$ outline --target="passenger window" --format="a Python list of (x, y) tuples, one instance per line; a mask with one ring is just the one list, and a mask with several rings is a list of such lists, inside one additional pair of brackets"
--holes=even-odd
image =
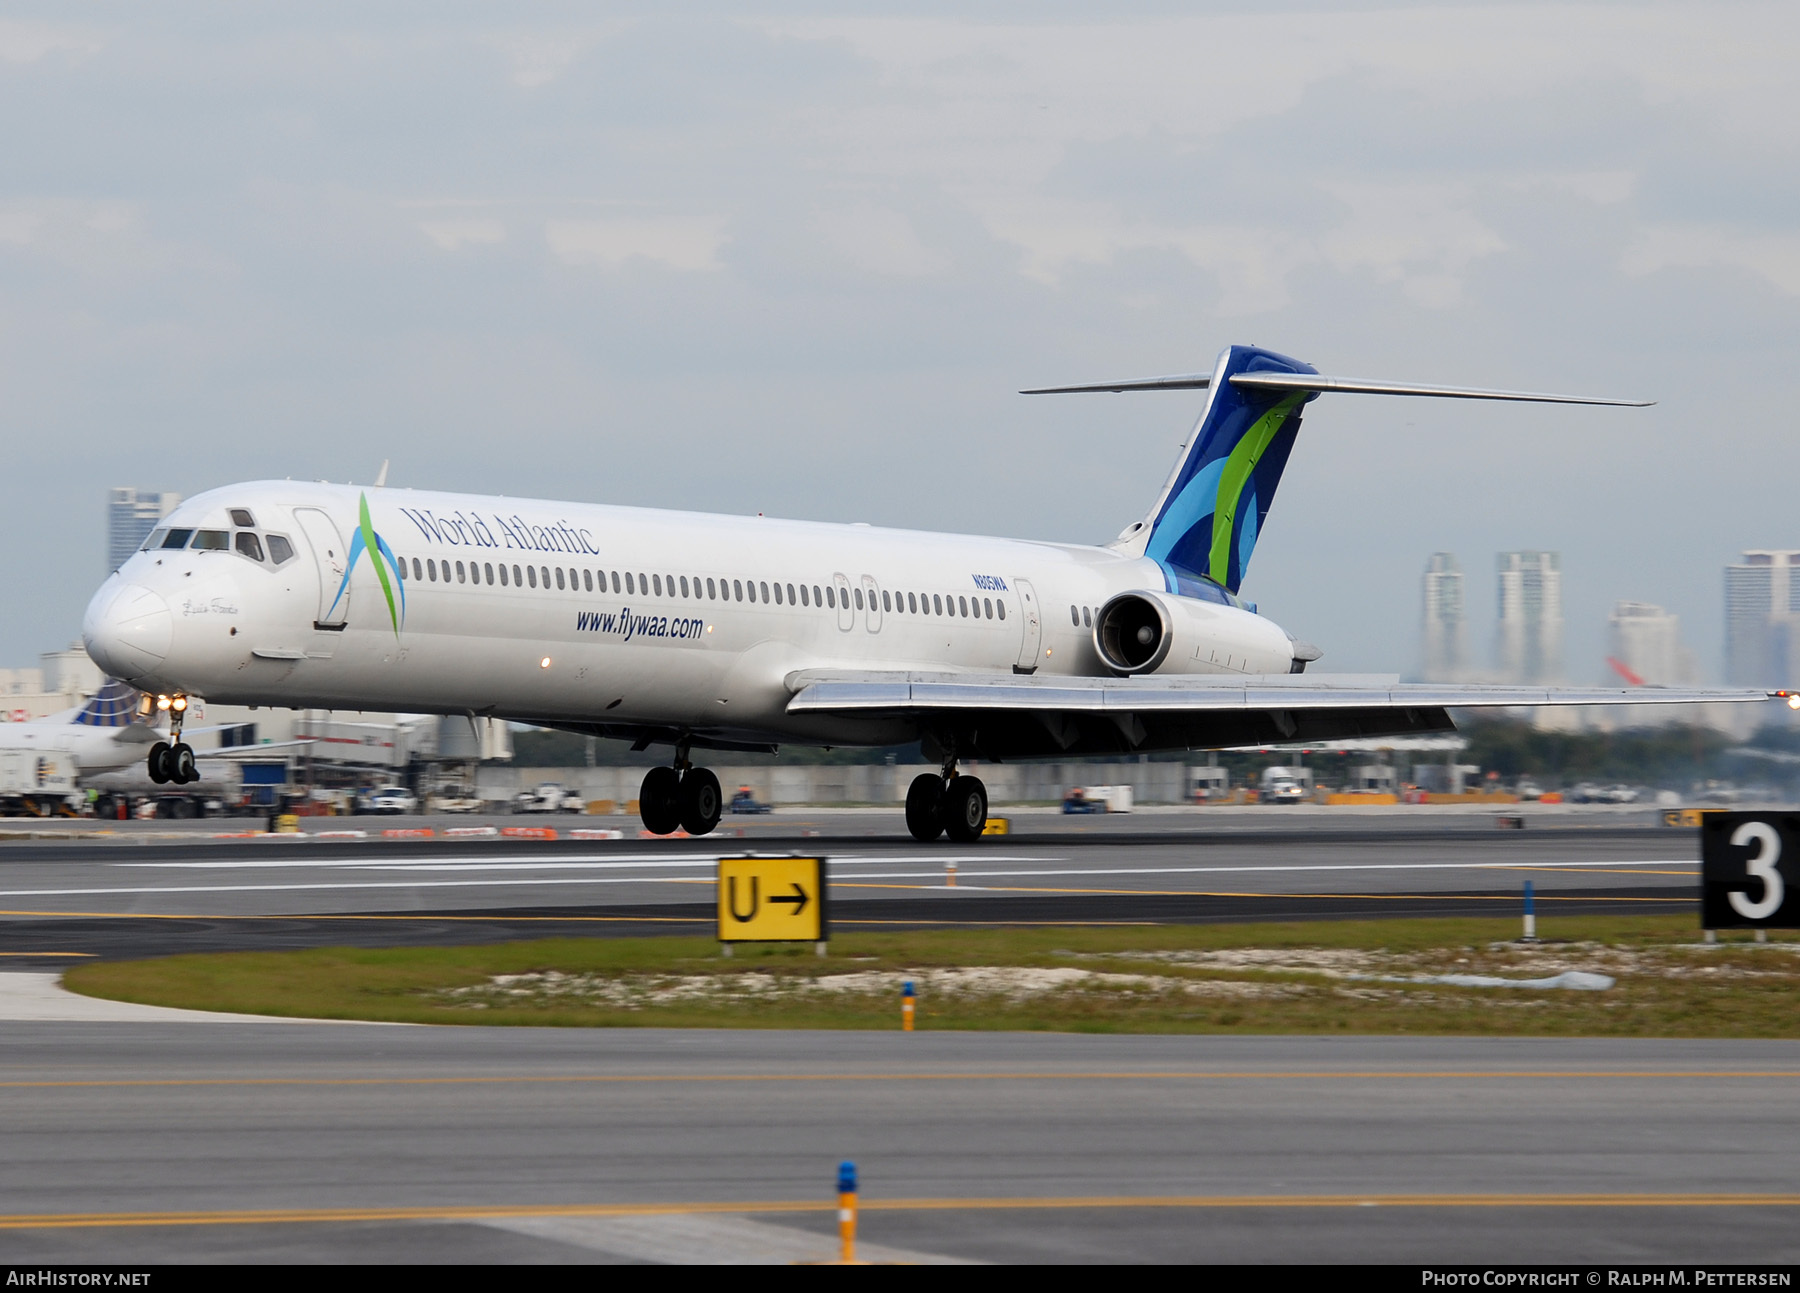
[[(423, 581), (424, 575), (423, 566), (420, 560), (412, 557), (411, 562), (413, 573), (413, 578), (418, 581)], [(271, 553), (273, 553), (275, 548), (275, 539), (271, 535), (270, 544)]]
[(773, 587), (775, 604), (779, 605), (783, 604), (783, 589), (780, 582), (776, 582)]
[(680, 576), (680, 590), (682, 598), (686, 599), (690, 596), (688, 578), (685, 576)]
[(713, 578), (709, 577), (706, 580), (706, 595), (709, 600), (716, 600), (716, 586)]
[(790, 582), (787, 586), (788, 602), (789, 606), (795, 604), (795, 586)]
[(544, 592), (550, 592), (550, 566), (538, 566), (538, 575), (544, 582)]
[(885, 589), (882, 592), (882, 602), (884, 611), (892, 611), (889, 593)]
[(565, 587), (564, 576), (564, 572), (562, 568), (556, 568), (555, 573), (555, 579), (558, 590), (563, 590)]
[(808, 596), (807, 587), (803, 584), (799, 586), (800, 598), (800, 604), (803, 606), (810, 606), (810, 602)]
[(855, 609), (860, 610), (864, 609), (862, 589), (858, 587), (853, 589), (853, 596)]
[(279, 535), (268, 535), (267, 540), (267, 545), (270, 558), (273, 563), (278, 566), (291, 559), (294, 555), (292, 545), (286, 537)]
[(990, 620), (994, 618), (993, 611), (993, 605), (991, 599), (983, 598), (984, 617)]
[(490, 563), (483, 563), (486, 584), (492, 586), (495, 581), (494, 566)]
[(961, 616), (967, 618), (968, 612), (966, 598), (959, 596), (957, 602)]
[(934, 614), (942, 615), (942, 606), (940, 597), (934, 594), (931, 598), (931, 605)]
[(829, 605), (829, 603), (821, 598), (821, 589), (816, 584), (813, 588), (813, 605), (820, 605), (822, 604)]
[(1079, 609), (1075, 606), (1071, 604), (1071, 621), (1073, 626), (1080, 627)]
[(742, 585), (740, 581), (734, 580), (732, 585), (734, 592), (734, 599), (738, 601), (743, 601)]
[(656, 596), (662, 597), (662, 575), (651, 575), (650, 578), (654, 582), (656, 589)]
[(917, 614), (917, 600), (915, 594), (908, 592), (907, 598), (909, 613)]
[(255, 522), (251, 513), (247, 509), (233, 508), (229, 512), (233, 525), (244, 528), (255, 528)]
[(649, 595), (651, 586), (649, 579), (643, 572), (639, 572), (637, 577), (639, 590), (642, 595)]
[(635, 576), (630, 572), (626, 572), (625, 577), (625, 591), (629, 594), (635, 594)]
[(582, 571), (583, 587), (584, 591), (591, 592), (593, 587), (592, 576), (592, 572), (585, 569)]
[(251, 532), (244, 531), (238, 533), (235, 538), (236, 550), (241, 554), (258, 563), (263, 561), (262, 545), (257, 535)]
[(167, 536), (161, 546), (166, 549), (176, 549), (185, 548), (193, 533), (193, 529), (171, 529), (166, 532)]
[(766, 604), (769, 600), (769, 585), (764, 581), (760, 586), (762, 601)]
[(466, 582), (464, 563), (458, 560), (455, 564), (457, 582), (460, 584)]
[(1003, 622), (1005, 618), (1005, 607), (1003, 599), (996, 602), (996, 606), (997, 618)]
[(616, 594), (620, 592), (621, 588), (619, 572), (615, 571), (611, 571), (611, 591)]
[(163, 546), (163, 542), (169, 532), (166, 527), (153, 530), (148, 537), (141, 550), (147, 551)]
[(835, 608), (835, 593), (833, 588), (828, 586), (824, 589), (826, 597), (825, 604), (828, 608)]
[(433, 582), (437, 581), (437, 567), (435, 559), (427, 559), (426, 564), (429, 580)]
[(537, 568), (531, 567), (525, 567), (529, 578), (530, 586), (535, 589), (537, 586)]
[(510, 586), (508, 567), (503, 562), (499, 567), (499, 577), (501, 586), (505, 587)]
[(1091, 612), (1091, 608), (1082, 607), (1082, 627), (1087, 628), (1092, 628)]
[(198, 551), (229, 551), (228, 533), (222, 530), (198, 530), (192, 543), (192, 549)]

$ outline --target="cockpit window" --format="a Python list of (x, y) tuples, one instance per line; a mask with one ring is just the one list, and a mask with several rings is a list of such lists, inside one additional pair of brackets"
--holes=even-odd
[(169, 529), (161, 546), (165, 549), (178, 549), (186, 547), (193, 533), (193, 530), (184, 528)]
[(246, 528), (252, 528), (256, 525), (250, 510), (239, 508), (229, 509), (229, 515), (234, 526)]
[(156, 549), (161, 547), (168, 533), (168, 529), (164, 527), (153, 530), (141, 549), (145, 551)]
[(282, 535), (270, 534), (267, 538), (268, 553), (271, 561), (278, 566), (291, 559), (294, 555), (294, 550), (289, 540)]
[(237, 552), (259, 563), (263, 561), (262, 545), (258, 537), (255, 533), (247, 531), (239, 531), (235, 537), (235, 548)]
[(229, 545), (228, 533), (223, 530), (203, 530), (195, 531), (195, 537), (191, 545), (192, 549), (198, 551), (228, 551)]

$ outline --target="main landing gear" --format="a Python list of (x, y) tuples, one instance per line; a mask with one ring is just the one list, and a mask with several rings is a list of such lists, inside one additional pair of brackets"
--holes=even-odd
[(173, 743), (160, 741), (153, 744), (147, 754), (147, 773), (155, 784), (183, 784), (199, 781), (199, 776), (192, 748), (181, 739), (182, 727), (188, 705), (187, 696), (178, 694), (172, 697), (157, 697), (158, 708), (166, 709), (170, 716)]
[(722, 792), (717, 778), (709, 769), (693, 767), (688, 758), (688, 746), (678, 745), (674, 766), (652, 768), (646, 776), (640, 791), (640, 815), (645, 829), (653, 834), (668, 835), (680, 828), (692, 837), (708, 834), (718, 825), (723, 809)]
[(906, 822), (912, 836), (923, 843), (933, 841), (942, 833), (954, 842), (969, 843), (979, 839), (987, 823), (988, 801), (985, 786), (979, 778), (957, 774), (955, 757), (945, 759), (941, 774), (921, 774), (911, 783), (906, 800)]

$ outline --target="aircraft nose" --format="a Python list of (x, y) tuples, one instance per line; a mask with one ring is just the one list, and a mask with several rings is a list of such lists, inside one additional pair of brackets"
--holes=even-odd
[(129, 682), (149, 676), (163, 663), (171, 646), (173, 618), (171, 609), (160, 594), (138, 584), (125, 584), (116, 588), (103, 588), (90, 603), (83, 621), (83, 642), (90, 657), (107, 675)]

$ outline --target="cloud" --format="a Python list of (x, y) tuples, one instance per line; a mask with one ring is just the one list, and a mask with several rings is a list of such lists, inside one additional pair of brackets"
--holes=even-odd
[(815, 212), (813, 222), (837, 256), (850, 265), (874, 274), (904, 277), (929, 276), (944, 273), (951, 266), (948, 256), (927, 246), (920, 238), (911, 221), (902, 213), (866, 201), (846, 206), (835, 206)]
[(440, 249), (453, 252), (465, 246), (498, 244), (506, 240), (506, 228), (500, 220), (488, 218), (454, 218), (422, 222), (419, 227), (426, 237)]
[(1790, 296), (1800, 296), (1800, 229), (1777, 234), (1746, 230), (1720, 225), (1692, 224), (1654, 224), (1641, 229), (1619, 259), (1625, 273), (1639, 277), (1670, 268), (1723, 268), (1746, 271)]
[(41, 22), (0, 20), (0, 62), (19, 64), (35, 63), (57, 54), (84, 56), (98, 52), (106, 43), (106, 35), (94, 29), (80, 26), (59, 26)]
[(688, 272), (720, 269), (717, 254), (726, 242), (723, 217), (626, 220), (549, 220), (544, 229), (551, 252), (565, 264), (611, 270), (619, 268), (631, 259), (640, 258)]

